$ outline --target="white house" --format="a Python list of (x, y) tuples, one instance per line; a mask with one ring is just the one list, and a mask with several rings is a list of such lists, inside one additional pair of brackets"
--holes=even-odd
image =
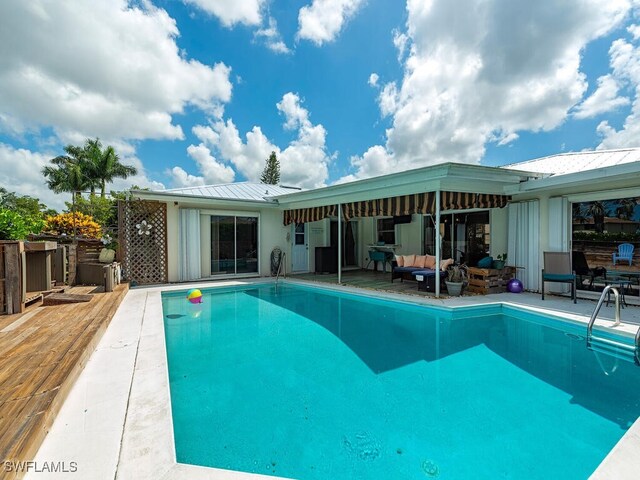
[(368, 260), (370, 249), (386, 250), (397, 254), (430, 253), (442, 258), (470, 261), (483, 254), (508, 254), (509, 263), (523, 268), (518, 274), (528, 290), (539, 291), (542, 252), (548, 250), (567, 251), (571, 249), (571, 203), (632, 197), (640, 197), (640, 148), (560, 154), (501, 167), (493, 167), (448, 163), (310, 190), (245, 182), (159, 191), (136, 191), (137, 198), (167, 203), (167, 220), (168, 281), (175, 282), (205, 279), (271, 275), (270, 255), (275, 247), (286, 253), (287, 272), (310, 272), (326, 268), (329, 260), (336, 269), (374, 267)]

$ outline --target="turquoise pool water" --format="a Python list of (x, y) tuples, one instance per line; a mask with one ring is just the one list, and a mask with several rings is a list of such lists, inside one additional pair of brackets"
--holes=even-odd
[(326, 290), (281, 284), (277, 290), (272, 285), (205, 291), (202, 306), (187, 303), (184, 291), (162, 295), (177, 462), (301, 479), (512, 479), (587, 478), (640, 414), (640, 367), (586, 350), (582, 329), (511, 308), (489, 307), (452, 311), (336, 293)]

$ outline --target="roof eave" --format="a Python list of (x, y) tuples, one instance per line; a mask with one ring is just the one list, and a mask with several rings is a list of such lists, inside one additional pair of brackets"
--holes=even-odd
[[(417, 193), (429, 191), (455, 189), (461, 191), (479, 191), (476, 193), (501, 193), (508, 184), (517, 184), (529, 178), (539, 178), (543, 174), (514, 170), (510, 170), (493, 167), (455, 163), (447, 163), (380, 176), (283, 195), (272, 197), (284, 205), (294, 203), (311, 201), (326, 202), (330, 199), (341, 196), (357, 197), (364, 196), (379, 198), (392, 195), (390, 188), (411, 187), (413, 191), (406, 190), (406, 194)], [(486, 181), (479, 185), (478, 181)]]
[(265, 207), (278, 207), (278, 200), (266, 200), (262, 201), (258, 200), (225, 198), (198, 195), (178, 194), (170, 192), (139, 190), (132, 190), (131, 193), (139, 198), (166, 201), (183, 202), (187, 201), (190, 203), (211, 203), (212, 201), (219, 205), (231, 205), (236, 206), (244, 204), (254, 206), (259, 205)]
[(541, 190), (551, 190), (559, 188), (591, 183), (597, 181), (600, 183), (606, 180), (612, 180), (618, 177), (626, 177), (640, 174), (640, 162), (631, 162), (619, 165), (608, 166), (582, 172), (577, 172), (568, 174), (556, 175), (536, 179), (516, 185), (507, 189), (508, 194), (528, 193)]

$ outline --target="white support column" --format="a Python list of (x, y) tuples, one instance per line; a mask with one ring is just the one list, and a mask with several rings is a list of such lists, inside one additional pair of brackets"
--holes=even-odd
[(342, 215), (341, 204), (338, 204), (338, 256), (337, 254), (338, 262), (338, 284), (341, 284), (342, 270)]
[(435, 248), (436, 265), (435, 286), (435, 295), (438, 299), (440, 295), (440, 279), (441, 245), (440, 222), (441, 214), (440, 210), (441, 208), (440, 189), (435, 192), (436, 197), (435, 200)]

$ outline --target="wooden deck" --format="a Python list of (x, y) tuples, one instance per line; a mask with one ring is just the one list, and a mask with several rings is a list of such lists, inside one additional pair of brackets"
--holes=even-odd
[[(74, 382), (82, 370), (128, 290), (128, 284), (120, 284), (110, 293), (104, 293), (103, 288), (89, 287), (73, 287), (68, 292), (74, 294), (93, 294), (90, 302), (43, 307), (34, 305), (21, 315), (0, 316), (0, 461), (27, 461), (33, 458)], [(0, 478), (19, 478), (23, 475), (7, 474), (3, 469), (0, 473)]]

